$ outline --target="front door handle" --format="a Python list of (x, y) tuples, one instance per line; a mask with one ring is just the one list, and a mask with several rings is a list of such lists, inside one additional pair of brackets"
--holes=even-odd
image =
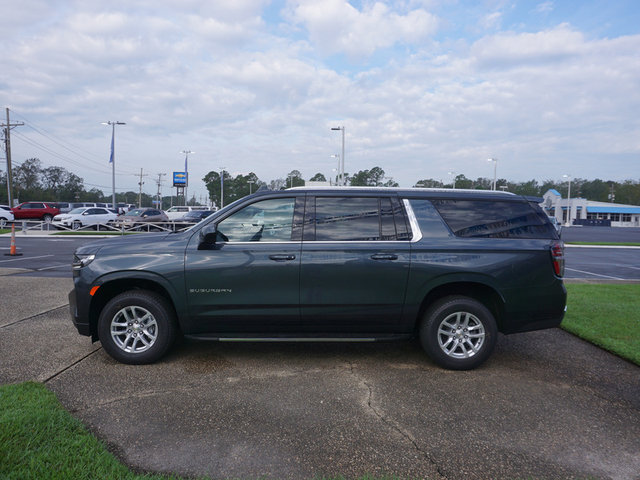
[(280, 262), (293, 260), (297, 257), (296, 256), (292, 254), (272, 254), (274, 255), (269, 255), (269, 259)]
[(370, 258), (374, 260), (397, 260), (398, 256), (395, 254), (372, 254)]

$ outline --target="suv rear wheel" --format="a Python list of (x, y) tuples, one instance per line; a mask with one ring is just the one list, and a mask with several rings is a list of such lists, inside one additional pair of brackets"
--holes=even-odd
[(109, 355), (121, 362), (129, 364), (141, 364), (152, 363), (164, 355), (174, 342), (177, 332), (175, 315), (170, 305), (160, 296), (153, 292), (141, 290), (134, 290), (125, 292), (111, 299), (105, 306), (101, 312), (98, 321), (98, 335), (102, 345)]
[(455, 370), (466, 370), (475, 368), (484, 362), (494, 349), (497, 335), (496, 321), (491, 313), (483, 304), (476, 300), (465, 296), (448, 296), (439, 300), (429, 307), (425, 313), (419, 328), (419, 335), (421, 343), (424, 349), (434, 362), (443, 367)]

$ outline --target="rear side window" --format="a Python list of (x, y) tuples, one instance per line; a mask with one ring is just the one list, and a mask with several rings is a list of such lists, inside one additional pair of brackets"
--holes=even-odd
[(557, 234), (549, 221), (541, 217), (528, 203), (503, 201), (463, 200), (444, 199), (431, 201), (452, 231), (456, 236), (463, 237), (519, 238), (532, 238), (557, 239)]
[(395, 198), (357, 197), (315, 197), (315, 219), (312, 223), (315, 230), (315, 241), (384, 241), (409, 240), (409, 234), (399, 201)]

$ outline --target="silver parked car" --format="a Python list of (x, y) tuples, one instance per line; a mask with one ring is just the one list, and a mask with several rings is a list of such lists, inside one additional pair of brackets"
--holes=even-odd
[(169, 221), (168, 217), (163, 211), (153, 208), (137, 208), (127, 212), (127, 213), (118, 217), (114, 223), (117, 227), (131, 228), (143, 226), (150, 223), (159, 224), (158, 226), (163, 226), (163, 224)]

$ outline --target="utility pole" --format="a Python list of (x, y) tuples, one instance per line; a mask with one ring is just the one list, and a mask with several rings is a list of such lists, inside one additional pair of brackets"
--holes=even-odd
[(10, 121), (9, 109), (7, 106), (6, 111), (6, 124), (1, 124), (0, 126), (5, 127), (5, 147), (7, 167), (7, 181), (8, 203), (9, 207), (13, 207), (12, 198), (12, 173), (11, 158), (10, 135), (10, 131), (12, 127), (23, 126), (24, 124), (23, 122), (11, 124)]
[(185, 154), (185, 169), (186, 181), (184, 193), (185, 203), (186, 206), (188, 203), (188, 195), (187, 193), (189, 180), (188, 171), (188, 158), (189, 154), (194, 154), (195, 152), (188, 150), (184, 150), (180, 152)]
[(157, 192), (158, 203), (158, 207), (161, 211), (162, 209), (162, 199), (161, 192), (162, 176), (166, 176), (166, 173), (158, 173), (158, 178), (156, 181), (158, 189)]
[(144, 183), (141, 179), (145, 176), (147, 176), (147, 174), (143, 174), (143, 170), (141, 167), (141, 169), (139, 177), (140, 177), (139, 184), (139, 193), (138, 204), (138, 208), (141, 208), (142, 192), (142, 186)]

